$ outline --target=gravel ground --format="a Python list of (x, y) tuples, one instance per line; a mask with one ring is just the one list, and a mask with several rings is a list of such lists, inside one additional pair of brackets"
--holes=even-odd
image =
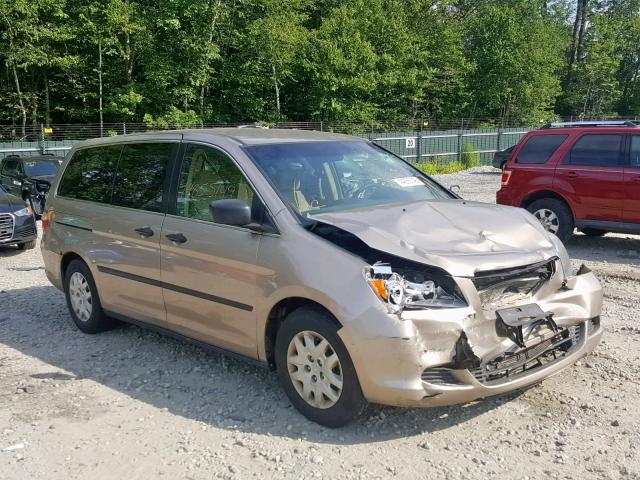
[[(278, 385), (274, 373), (130, 326), (95, 336), (83, 335), (72, 326), (63, 297), (45, 278), (39, 248), (25, 253), (10, 249), (0, 250), (0, 479), (148, 478), (389, 478), (575, 478), (640, 478), (640, 327), (638, 320), (640, 289), (640, 237), (613, 234), (599, 239), (577, 235), (568, 246), (576, 267), (585, 261), (597, 274), (605, 286), (604, 340), (592, 356), (528, 391), (462, 406), (420, 410), (371, 407), (363, 419), (341, 430), (329, 430), (309, 422), (292, 409)], [(491, 168), (483, 168), (439, 177), (445, 185), (459, 184), (466, 199), (492, 202), (501, 177)]]

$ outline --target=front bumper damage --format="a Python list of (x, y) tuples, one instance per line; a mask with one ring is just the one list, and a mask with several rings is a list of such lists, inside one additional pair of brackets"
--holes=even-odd
[(524, 327), (523, 344), (517, 345), (513, 338), (496, 328), (495, 304), (483, 304), (472, 278), (455, 278), (470, 306), (455, 309), (405, 310), (395, 322), (396, 329), (387, 336), (381, 335), (366, 337), (351, 335), (347, 328), (341, 330), (340, 334), (350, 349), (365, 397), (371, 402), (399, 406), (428, 407), (463, 403), (524, 388), (555, 374), (593, 351), (602, 336), (600, 321), (602, 291), (598, 279), (585, 267), (574, 276), (564, 279), (563, 275), (555, 274), (529, 298), (514, 297), (499, 308), (535, 303), (552, 319), (551, 324), (541, 321)]

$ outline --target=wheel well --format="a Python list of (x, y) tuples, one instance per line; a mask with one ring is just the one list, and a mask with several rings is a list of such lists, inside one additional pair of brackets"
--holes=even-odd
[(291, 297), (279, 301), (271, 310), (268, 316), (265, 332), (265, 348), (268, 366), (272, 369), (275, 369), (275, 361), (274, 354), (276, 337), (281, 324), (290, 313), (300, 308), (311, 308), (326, 313), (328, 316), (338, 328), (342, 328), (342, 326), (332, 313), (327, 310), (324, 306), (312, 300), (301, 297)]
[(61, 278), (64, 279), (66, 270), (71, 261), (75, 259), (83, 260), (81, 256), (73, 252), (69, 252), (65, 254), (64, 254), (62, 258), (61, 265)]
[(552, 198), (560, 201), (564, 203), (569, 208), (573, 216), (573, 211), (571, 207), (567, 201), (560, 195), (555, 192), (547, 190), (543, 190), (531, 194), (524, 199), (521, 204), (521, 207), (526, 209), (530, 205), (534, 202), (541, 199), (548, 198)]

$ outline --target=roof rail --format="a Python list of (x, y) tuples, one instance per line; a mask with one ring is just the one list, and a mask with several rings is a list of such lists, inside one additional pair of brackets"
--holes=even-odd
[(564, 128), (597, 127), (595, 128), (606, 127), (621, 127), (640, 128), (640, 121), (624, 120), (605, 120), (601, 121), (593, 120), (588, 121), (562, 122), (555, 122), (549, 123), (541, 127), (540, 129)]

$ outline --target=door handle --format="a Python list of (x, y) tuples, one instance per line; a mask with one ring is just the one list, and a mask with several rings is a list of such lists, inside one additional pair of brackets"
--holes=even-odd
[(578, 173), (577, 173), (573, 171), (570, 171), (565, 174), (568, 178), (577, 178), (579, 176)]
[(175, 233), (173, 234), (167, 234), (166, 237), (167, 238), (173, 242), (177, 244), (182, 244), (186, 242), (187, 242), (187, 238), (181, 233)]
[(141, 228), (136, 228), (135, 231), (141, 236), (145, 238), (148, 238), (153, 236), (154, 235), (154, 231), (149, 227), (139, 227)]

